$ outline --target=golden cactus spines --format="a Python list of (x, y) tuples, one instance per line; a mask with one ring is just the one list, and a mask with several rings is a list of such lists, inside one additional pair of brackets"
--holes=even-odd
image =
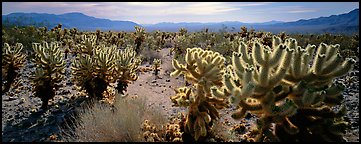
[[(273, 35), (272, 48), (264, 45), (257, 40), (253, 43), (252, 54), (248, 53), (247, 49), (248, 45), (240, 44), (238, 53), (234, 53), (232, 57), (232, 64), (228, 66), (223, 77), (224, 86), (220, 87), (212, 87), (212, 94), (216, 97), (230, 97), (230, 102), (235, 104), (240, 107), (231, 117), (238, 119), (244, 117), (247, 112), (251, 112), (260, 116), (257, 129), (258, 133), (254, 140), (259, 141), (263, 141), (266, 139), (273, 141), (286, 140), (294, 140), (301, 141), (305, 131), (312, 131), (312, 135), (319, 137), (326, 141), (334, 140), (338, 141), (342, 139), (342, 133), (346, 128), (345, 123), (341, 117), (345, 113), (343, 108), (337, 112), (331, 111), (331, 106), (341, 104), (342, 98), (341, 94), (344, 89), (343, 85), (337, 84), (331, 85), (333, 78), (346, 74), (352, 67), (354, 60), (347, 58), (343, 61), (338, 53), (339, 45), (329, 45), (321, 43), (316, 52), (315, 58), (312, 57), (316, 47), (310, 44), (305, 48), (299, 47), (296, 39), (288, 38), (283, 43), (281, 39)], [(272, 123), (276, 124), (276, 128), (275, 133), (269, 130)], [(339, 65), (337, 68), (331, 68), (330, 64)], [(312, 65), (309, 64), (313, 60)], [(332, 129), (335, 127), (340, 129)], [(325, 131), (333, 131), (330, 133)]]
[(124, 94), (124, 90), (125, 92), (128, 85), (128, 83), (129, 83), (138, 79), (138, 75), (137, 77), (136, 72), (137, 71), (140, 64), (141, 64), (141, 60), (137, 55), (135, 51), (132, 47), (127, 47), (126, 49), (122, 50), (118, 50), (116, 53), (115, 65), (116, 77), (117, 82), (118, 82), (117, 86), (116, 90), (117, 89), (119, 93)]
[(183, 74), (187, 82), (190, 82), (194, 88), (180, 88), (176, 90), (176, 95), (171, 97), (172, 102), (176, 105), (173, 106), (188, 106), (188, 115), (186, 116), (186, 120), (184, 124), (184, 132), (189, 134), (193, 137), (195, 141), (202, 141), (209, 133), (212, 124), (219, 118), (219, 114), (217, 109), (221, 109), (227, 106), (226, 100), (219, 97), (215, 97), (211, 95), (211, 86), (218, 86), (222, 85), (222, 75), (224, 72), (224, 63), (225, 59), (223, 56), (216, 52), (200, 49), (202, 48), (187, 48), (185, 58), (186, 64), (180, 64), (177, 60), (173, 59), (172, 64), (175, 70), (175, 71), (171, 73), (171, 76), (178, 76)]
[(7, 43), (4, 43), (2, 57), (2, 70), (3, 70), (5, 75), (1, 76), (4, 77), (5, 77), (6, 81), (2, 88), (2, 93), (4, 93), (8, 91), (15, 80), (15, 78), (19, 76), (19, 71), (24, 65), (25, 60), (26, 56), (22, 53), (23, 45), (20, 43), (16, 43), (16, 45), (15, 46), (11, 46)]
[(49, 45), (46, 41), (40, 44), (38, 43), (33, 43), (33, 49), (35, 53), (35, 57), (31, 61), (35, 63), (36, 69), (34, 73), (31, 78), (32, 84), (34, 88), (33, 91), (37, 97), (41, 98), (42, 102), (41, 109), (47, 109), (48, 105), (48, 100), (53, 98), (55, 95), (55, 91), (63, 86), (59, 83), (63, 80), (65, 72), (65, 63), (63, 59), (65, 54), (59, 49), (59, 42), (51, 42)]

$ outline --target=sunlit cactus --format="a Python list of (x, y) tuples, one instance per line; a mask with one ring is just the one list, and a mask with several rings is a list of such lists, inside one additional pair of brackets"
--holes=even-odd
[(143, 27), (135, 26), (135, 31), (134, 35), (135, 39), (135, 42), (134, 42), (136, 46), (135, 45), (135, 49), (136, 53), (139, 53), (140, 51), (141, 46), (145, 38), (145, 29)]
[[(312, 58), (316, 47), (309, 45), (304, 49), (297, 45), (296, 39), (288, 39), (283, 43), (280, 37), (274, 36), (272, 42), (272, 48), (263, 45), (259, 42), (255, 42), (250, 55), (247, 46), (243, 41), (239, 47), (239, 51), (234, 53), (232, 57), (232, 65), (229, 65), (223, 79), (225, 85), (220, 88), (212, 87), (212, 94), (216, 96), (231, 96), (230, 101), (240, 107), (231, 117), (238, 119), (244, 117), (247, 112), (257, 114), (260, 118), (256, 125), (257, 136), (255, 137), (255, 141), (307, 141), (303, 135), (309, 135), (309, 137), (318, 137), (326, 141), (341, 141), (342, 135), (346, 128), (346, 123), (342, 120), (342, 116), (346, 113), (344, 107), (338, 112), (333, 112), (330, 106), (341, 104), (342, 97), (341, 93), (343, 90), (342, 86), (332, 84), (333, 79), (347, 73), (351, 68), (354, 61), (350, 59), (343, 60), (336, 54), (339, 45), (331, 45), (321, 44), (318, 49), (316, 54), (316, 58)], [(270, 130), (272, 124), (276, 124), (276, 129), (275, 133)], [(330, 68), (331, 65), (340, 65), (336, 68)], [(311, 59), (313, 60), (311, 68), (310, 65)]]
[(117, 88), (118, 92), (124, 95), (124, 90), (125, 92), (128, 85), (128, 83), (129, 83), (138, 79), (138, 75), (137, 77), (136, 72), (138, 70), (138, 66), (141, 64), (141, 60), (137, 55), (135, 51), (132, 47), (127, 47), (126, 49), (122, 50), (118, 50), (116, 53), (115, 63), (116, 77), (117, 83), (118, 81)]
[(21, 43), (17, 43), (15, 46), (11, 46), (7, 43), (4, 43), (3, 51), (2, 56), (2, 71), (6, 74), (1, 77), (5, 78), (6, 83), (3, 85), (2, 89), (2, 93), (4, 93), (8, 91), (15, 80), (19, 75), (19, 71), (24, 65), (25, 60), (26, 56), (22, 53), (23, 46)]
[(108, 97), (103, 95), (110, 83), (114, 83), (117, 79), (116, 78), (115, 68), (116, 48), (114, 47), (109, 47), (101, 46), (101, 48), (94, 50), (92, 55), (83, 55), (85, 56), (78, 55), (76, 59), (72, 64), (73, 81), (79, 86), (87, 92), (91, 100), (95, 99), (96, 100), (101, 100), (105, 97)]
[(97, 46), (96, 41), (97, 37), (94, 35), (81, 35), (81, 39), (80, 43), (76, 45), (75, 49), (76, 53), (80, 53), (80, 54), (82, 53), (90, 55), (93, 55), (93, 52), (96, 48), (97, 50), (98, 44)]
[(35, 57), (31, 61), (35, 63), (36, 68), (35, 72), (31, 78), (33, 89), (35, 96), (39, 97), (42, 101), (41, 109), (47, 109), (48, 105), (48, 100), (53, 98), (55, 95), (55, 91), (63, 86), (59, 83), (63, 80), (65, 71), (65, 62), (63, 61), (64, 53), (60, 51), (59, 47), (59, 43), (55, 42), (51, 42), (49, 45), (47, 42), (43, 42), (42, 44), (36, 43), (33, 44), (33, 49), (35, 53)]
[(217, 52), (209, 51), (205, 51), (200, 48), (188, 48), (185, 57), (186, 64), (179, 64), (177, 60), (173, 59), (172, 64), (175, 69), (175, 71), (171, 73), (171, 76), (178, 76), (182, 74), (184, 75), (186, 81), (192, 84), (194, 88), (193, 91), (188, 90), (187, 88), (179, 89), (177, 95), (170, 97), (175, 104), (175, 106), (188, 106), (188, 114), (184, 126), (184, 132), (194, 138), (195, 141), (202, 141), (208, 135), (211, 128), (214, 122), (220, 117), (217, 109), (222, 109), (227, 105), (226, 100), (221, 97), (215, 97), (211, 95), (211, 86), (218, 86), (222, 85), (222, 77), (224, 65), (225, 58)]

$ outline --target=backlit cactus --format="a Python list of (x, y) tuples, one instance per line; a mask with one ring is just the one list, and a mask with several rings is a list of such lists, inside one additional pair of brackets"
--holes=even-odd
[[(242, 41), (238, 51), (232, 55), (232, 65), (227, 67), (227, 71), (224, 75), (224, 87), (218, 88), (212, 87), (212, 94), (216, 96), (227, 96), (231, 95), (230, 101), (240, 107), (231, 117), (238, 119), (244, 117), (247, 111), (259, 115), (260, 119), (257, 123), (257, 130), (258, 134), (255, 139), (257, 141), (269, 141), (289, 140), (302, 141), (302, 134), (309, 133), (313, 136), (320, 136), (326, 140), (340, 140), (340, 133), (345, 130), (345, 123), (341, 117), (344, 113), (345, 108), (336, 113), (332, 111), (330, 106), (341, 103), (342, 98), (341, 93), (343, 88), (336, 85), (331, 86), (332, 80), (336, 77), (346, 74), (351, 68), (353, 60), (349, 59), (343, 62), (336, 53), (338, 45), (330, 46), (321, 44), (310, 68), (309, 64), (312, 58), (315, 47), (310, 45), (304, 49), (298, 46), (296, 39), (288, 39), (283, 43), (279, 37), (274, 36), (272, 42), (272, 50), (267, 46), (262, 45), (259, 41), (255, 42), (250, 55), (247, 51), (247, 46)], [(270, 130), (272, 123), (276, 124), (276, 135)], [(340, 67), (331, 69), (329, 65), (340, 65)], [(286, 139), (291, 136), (294, 139)]]
[(110, 83), (114, 83), (117, 79), (116, 78), (115, 68), (116, 48), (114, 47), (109, 47), (101, 46), (101, 48), (94, 50), (92, 55), (87, 55), (83, 56), (79, 54), (76, 59), (72, 64), (73, 81), (79, 86), (83, 89), (85, 89), (91, 99), (101, 100), (105, 97), (103, 94), (106, 90)]
[(36, 69), (31, 79), (35, 96), (41, 98), (42, 102), (41, 109), (47, 109), (49, 99), (52, 99), (55, 95), (55, 91), (63, 86), (59, 83), (63, 80), (65, 71), (65, 63), (63, 60), (64, 54), (59, 48), (59, 43), (55, 42), (51, 42), (49, 45), (47, 42), (43, 42), (42, 44), (36, 43), (33, 44), (33, 49), (35, 53), (35, 56), (32, 62), (35, 63)]
[(94, 50), (97, 48), (97, 44), (96, 41), (97, 37), (94, 35), (81, 35), (81, 39), (80, 43), (76, 45), (75, 49), (75, 53), (85, 54), (92, 55)]
[[(176, 77), (182, 74), (185, 76), (185, 80), (193, 85), (195, 91), (190, 91), (185, 88), (179, 90), (178, 94), (185, 95), (180, 97), (176, 96), (171, 97), (173, 102), (175, 102), (175, 105), (183, 106), (188, 106), (188, 113), (184, 126), (184, 132), (190, 135), (197, 141), (204, 139), (207, 135), (213, 124), (219, 117), (218, 109), (224, 108), (227, 104), (225, 99), (217, 97), (212, 96), (210, 89), (213, 86), (218, 86), (222, 85), (222, 77), (224, 65), (225, 58), (216, 52), (203, 50), (200, 48), (188, 48), (185, 57), (186, 64), (179, 64), (177, 60), (173, 59), (172, 64), (175, 69), (170, 75)], [(183, 97), (194, 97), (194, 100), (188, 100), (189, 106), (186, 101), (181, 103)], [(182, 99), (178, 101), (179, 97)]]
[(2, 93), (4, 93), (8, 91), (15, 80), (15, 78), (19, 76), (19, 71), (24, 65), (25, 60), (26, 56), (22, 53), (23, 46), (21, 43), (17, 43), (15, 46), (11, 46), (7, 43), (4, 43), (4, 45), (2, 55), (2, 70), (5, 75), (2, 76), (6, 81), (2, 88)]
[(128, 85), (128, 83), (129, 83), (138, 79), (138, 75), (137, 77), (136, 72), (138, 70), (138, 66), (141, 64), (141, 60), (137, 55), (135, 51), (132, 47), (127, 47), (126, 49), (122, 50), (118, 50), (116, 53), (115, 63), (116, 77), (117, 82), (118, 82), (117, 86), (116, 90), (117, 89), (119, 93), (124, 94), (124, 90), (125, 92)]
[(139, 53), (140, 51), (141, 46), (145, 38), (145, 29), (143, 27), (135, 26), (135, 31), (134, 35), (135, 39), (134, 41), (135, 45), (135, 49), (136, 53)]

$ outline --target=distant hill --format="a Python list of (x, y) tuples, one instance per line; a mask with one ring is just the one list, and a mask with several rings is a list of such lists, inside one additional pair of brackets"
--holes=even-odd
[(148, 31), (156, 30), (173, 31), (178, 31), (181, 27), (185, 27), (190, 31), (199, 31), (207, 27), (212, 31), (217, 31), (223, 27), (227, 27), (229, 31), (233, 26), (237, 32), (239, 31), (241, 26), (251, 27), (257, 30), (269, 31), (274, 33), (278, 33), (284, 31), (288, 33), (325, 33), (323, 32), (348, 34), (359, 33), (359, 9), (356, 9), (348, 13), (337, 15), (332, 15), (328, 17), (322, 17), (305, 20), (303, 19), (297, 21), (291, 22), (272, 21), (268, 22), (260, 23), (246, 23), (235, 21), (230, 22), (208, 23), (161, 23), (149, 25), (144, 25)]
[(59, 15), (42, 13), (13, 13), (6, 15), (2, 15), (2, 23), (8, 24), (6, 23), (21, 25), (37, 25), (41, 26), (41, 25), (49, 27), (47, 28), (52, 28), (60, 23), (66, 28), (71, 28), (75, 27), (81, 30), (94, 30), (98, 29), (103, 30), (116, 30), (133, 31), (135, 26), (139, 26), (139, 24), (129, 21), (113, 21), (106, 19), (97, 18), (85, 15), (81, 13), (73, 12), (75, 13), (67, 13)]
[(208, 23), (192, 22), (188, 23), (186, 22), (176, 23), (166, 22), (154, 24), (142, 25), (149, 31), (157, 30), (168, 31), (173, 31), (173, 32), (177, 31), (181, 28), (183, 27), (187, 29), (189, 31), (200, 31), (205, 28), (207, 28), (211, 31), (217, 31), (223, 28), (227, 27), (227, 31), (232, 31), (232, 27), (233, 27), (235, 31), (239, 31), (241, 26), (251, 27), (254, 26), (260, 26), (273, 24), (284, 23), (280, 21), (273, 21), (261, 23), (245, 23), (237, 21), (226, 21), (224, 22), (212, 22)]
[[(245, 26), (248, 28), (253, 28), (258, 31), (262, 30), (277, 33), (284, 31), (288, 33), (323, 33), (327, 32), (331, 33), (350, 34), (359, 33), (359, 9), (355, 9), (348, 13), (337, 15), (333, 15), (326, 17), (313, 18), (307, 20), (303, 19), (291, 22), (273, 21), (261, 23), (245, 23), (237, 21), (230, 21), (210, 23), (190, 22), (183, 22), (179, 23), (165, 22), (154, 24), (142, 24), (148, 32), (156, 30), (175, 32), (184, 26), (189, 32), (196, 31), (200, 31), (205, 28), (207, 28), (211, 31), (217, 32), (221, 29), (227, 28), (226, 31), (239, 31), (241, 26)], [(51, 28), (55, 26), (59, 23), (63, 24), (64, 27), (71, 28), (75, 27), (81, 30), (91, 30), (93, 31), (97, 29), (103, 30), (128, 31), (134, 31), (134, 26), (141, 25), (130, 21), (113, 21), (106, 19), (97, 18), (85, 15), (81, 13), (68, 13), (59, 15), (39, 13), (12, 13), (7, 15), (2, 15), (2, 24), (10, 23), (20, 25), (45, 25)]]

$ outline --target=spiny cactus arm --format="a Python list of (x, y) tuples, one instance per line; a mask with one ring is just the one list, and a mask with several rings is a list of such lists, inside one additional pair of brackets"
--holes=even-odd
[(263, 66), (267, 63), (263, 58), (265, 54), (263, 53), (265, 53), (264, 48), (257, 40), (253, 45), (252, 50), (253, 62), (254, 60), (255, 64), (262, 66)]
[[(279, 37), (274, 35), (273, 37), (272, 35), (272, 46), (273, 48), (277, 48), (282, 42), (282, 39)], [(275, 54), (277, 54), (276, 52)]]
[(342, 57), (340, 53), (338, 53), (336, 54), (329, 59), (328, 60), (325, 64), (324, 69), (322, 71), (323, 74), (326, 74), (332, 72), (335, 68), (335, 66), (340, 64), (341, 62), (342, 64)]
[[(282, 59), (284, 52), (286, 48), (284, 45), (280, 44), (276, 45), (278, 46), (273, 47), (274, 51), (272, 53), (271, 57), (269, 61), (270, 61), (269, 63), (271, 67), (273, 67), (280, 63), (281, 58)], [(278, 37), (277, 39), (279, 39)]]
[(250, 56), (248, 52), (248, 46), (242, 41), (241, 41), (239, 46), (238, 49), (238, 55), (241, 55), (241, 57), (243, 61), (240, 62), (243, 62), (250, 64), (253, 64), (252, 58)]
[(328, 61), (338, 53), (339, 53), (340, 45), (338, 44), (334, 45), (329, 45), (326, 50), (327, 55), (325, 60)]
[(235, 70), (236, 75), (237, 73), (238, 78), (242, 78), (243, 76), (244, 68), (242, 63), (241, 62), (240, 56), (241, 57), (244, 55), (241, 53), (237, 53), (233, 52), (232, 59), (232, 66), (238, 69)]
[(298, 133), (299, 133), (299, 128), (290, 121), (288, 117), (285, 117), (280, 125), (286, 132), (292, 135), (294, 135)]
[(314, 64), (313, 64), (311, 69), (310, 69), (314, 74), (319, 75), (321, 74), (322, 67), (325, 61), (326, 57), (326, 48), (328, 47), (325, 43), (321, 43), (318, 48), (317, 51), (316, 56), (314, 60)]
[(179, 106), (186, 107), (190, 105), (190, 103), (193, 103), (194, 102), (194, 98), (192, 94), (191, 96), (191, 89), (186, 87), (182, 87), (180, 88), (179, 88), (175, 90), (176, 94), (175, 96), (171, 96), (170, 98), (171, 100), (174, 104), (174, 106)]
[(327, 77), (339, 77), (346, 74), (351, 70), (353, 66), (356, 62), (354, 59), (350, 58), (346, 58), (346, 61), (343, 62), (342, 65), (334, 70), (327, 74), (324, 75)]
[(277, 85), (278, 83), (282, 81), (282, 80), (286, 75), (286, 73), (291, 64), (290, 63), (291, 60), (293, 56), (292, 53), (295, 51), (288, 49), (287, 49), (286, 53), (280, 62), (281, 62), (281, 63), (277, 70), (273, 75), (273, 76), (269, 78), (269, 82), (272, 86), (273, 87)]
[(325, 98), (324, 102), (328, 105), (332, 105), (330, 106), (337, 104), (337, 105), (341, 104), (341, 103), (343, 99), (342, 93), (345, 89), (345, 86), (343, 84), (335, 83), (337, 84), (333, 84), (332, 86), (325, 90), (326, 94), (325, 93)]
[(344, 115), (345, 109), (340, 109), (339, 113), (338, 111), (337, 113), (332, 110), (329, 106), (321, 106), (323, 107), (311, 108), (301, 108), (301, 107), (297, 110), (297, 114), (298, 113), (309, 116), (315, 116), (325, 118), (334, 118), (342, 116), (343, 113)]

